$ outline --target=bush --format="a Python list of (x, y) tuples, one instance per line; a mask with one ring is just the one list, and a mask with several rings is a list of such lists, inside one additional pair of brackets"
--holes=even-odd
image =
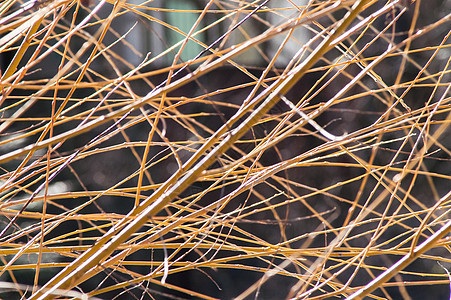
[(152, 1), (148, 2), (39, 0), (27, 3), (9, 0), (0, 3), (1, 103), (0, 145), (1, 181), (1, 293), (9, 299), (93, 298), (108, 299), (155, 299), (192, 298), (321, 299), (330, 297), (406, 299), (449, 298), (449, 212), (451, 207), (450, 174), (450, 83), (449, 4), (444, 1)]

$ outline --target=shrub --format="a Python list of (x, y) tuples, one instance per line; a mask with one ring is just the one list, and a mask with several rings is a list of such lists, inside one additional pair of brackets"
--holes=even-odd
[(450, 123), (449, 20), (446, 1), (195, 1), (88, 1), (40, 0), (26, 3), (9, 0), (0, 3), (0, 49), (2, 57), (0, 146), (1, 178), (1, 292), (8, 298), (50, 299), (54, 298), (149, 299), (196, 298), (321, 299), (329, 297), (422, 298), (449, 297), (449, 269), (450, 152), (449, 128)]

